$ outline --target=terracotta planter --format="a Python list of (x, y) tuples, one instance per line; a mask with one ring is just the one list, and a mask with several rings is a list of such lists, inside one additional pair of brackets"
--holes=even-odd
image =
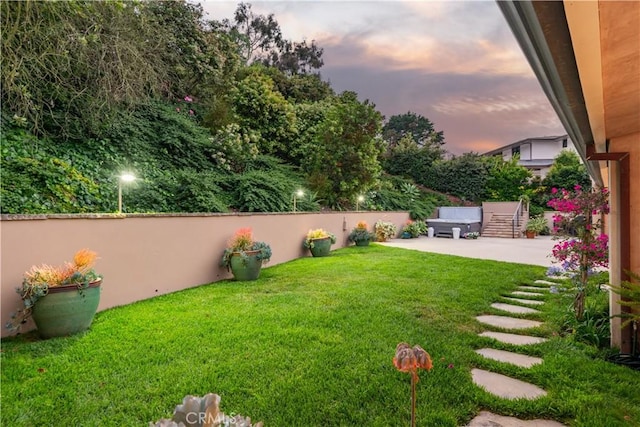
[(313, 247), (309, 249), (314, 257), (320, 257), (329, 256), (330, 250), (332, 243), (330, 237), (319, 239), (313, 239)]
[(536, 234), (534, 231), (532, 231), (526, 230), (525, 232), (526, 238), (530, 239), (534, 239)]
[(48, 338), (72, 335), (87, 330), (90, 326), (97, 310), (100, 298), (102, 278), (91, 283), (84, 289), (78, 289), (78, 285), (68, 285), (49, 288), (48, 293), (37, 301), (32, 310), (32, 315), (39, 334), (43, 338)]
[(244, 251), (245, 257), (239, 252), (234, 252), (230, 259), (230, 267), (235, 280), (240, 281), (250, 281), (257, 280), (260, 274), (262, 264), (262, 260), (258, 260), (257, 257), (260, 252), (261, 251), (258, 250), (254, 251)]

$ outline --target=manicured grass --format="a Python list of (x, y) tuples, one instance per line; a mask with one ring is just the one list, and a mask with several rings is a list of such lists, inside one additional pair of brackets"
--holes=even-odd
[[(21, 426), (50, 425), (143, 425), (169, 415), (187, 393), (201, 396), (211, 391), (222, 395), (222, 411), (240, 413), (271, 426), (407, 426), (410, 418), (410, 375), (396, 371), (391, 362), (397, 343), (419, 344), (430, 353), (435, 363), (432, 372), (421, 372), (418, 387), (418, 426), (464, 426), (481, 409), (527, 418), (552, 418), (574, 426), (627, 426), (640, 424), (640, 373), (593, 358), (591, 349), (555, 335), (548, 323), (532, 333), (551, 338), (547, 343), (533, 347), (500, 345), (476, 334), (486, 329), (474, 320), (476, 314), (497, 313), (488, 306), (502, 295), (542, 277), (545, 268), (432, 254), (373, 245), (365, 248), (345, 248), (325, 258), (305, 258), (263, 270), (259, 282), (219, 282), (99, 313), (90, 331), (78, 336), (40, 341), (31, 334), (2, 341), (2, 425)], [(533, 402), (500, 400), (472, 385), (470, 371), (474, 367), (493, 370), (537, 384), (550, 394)], [(544, 363), (527, 370), (483, 359), (473, 351), (486, 345), (544, 357)], [(545, 311), (541, 315), (525, 317), (545, 321)]]

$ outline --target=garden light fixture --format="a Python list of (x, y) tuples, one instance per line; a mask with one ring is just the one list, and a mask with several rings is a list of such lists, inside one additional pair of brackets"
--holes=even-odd
[(293, 212), (297, 212), (296, 211), (297, 198), (300, 198), (304, 196), (304, 191), (300, 189), (296, 191), (293, 196)]
[(118, 213), (121, 214), (122, 212), (122, 183), (128, 183), (133, 181), (137, 178), (134, 175), (128, 172), (123, 172), (118, 178)]

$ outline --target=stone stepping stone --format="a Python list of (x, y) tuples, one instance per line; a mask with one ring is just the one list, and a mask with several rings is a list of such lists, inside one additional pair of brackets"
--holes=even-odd
[(548, 340), (540, 337), (535, 337), (526, 335), (522, 335), (496, 332), (486, 331), (479, 334), (479, 336), (488, 337), (494, 339), (503, 343), (515, 345), (529, 345), (542, 343)]
[(535, 283), (533, 284), (539, 284), (546, 285), (550, 286), (553, 285), (557, 286), (558, 284), (559, 283), (543, 280), (537, 280), (533, 282)]
[(523, 399), (532, 400), (547, 394), (544, 390), (532, 384), (503, 375), (492, 372), (479, 369), (471, 369), (472, 381), (477, 385), (493, 395), (506, 399), (512, 400), (517, 399)]
[(544, 304), (544, 301), (536, 300), (532, 300), (522, 299), (507, 297), (501, 297), (504, 299), (522, 304), (529, 305), (540, 305)]
[(543, 362), (542, 358), (533, 357), (512, 352), (487, 348), (477, 349), (476, 352), (486, 358), (515, 365), (520, 367), (527, 368)]
[(487, 411), (482, 411), (465, 427), (565, 427), (567, 426), (555, 421), (542, 419), (526, 420), (522, 420), (517, 418), (498, 415)]
[(540, 293), (529, 292), (521, 291), (515, 291), (511, 292), (512, 295), (521, 296), (531, 296), (535, 297), (540, 296), (544, 296), (544, 294)]
[(526, 291), (539, 291), (548, 292), (550, 288), (544, 287), (525, 286), (519, 286), (518, 289)]
[(532, 308), (515, 305), (500, 303), (492, 303), (491, 307), (504, 311), (511, 313), (523, 314), (540, 313), (540, 311)]
[(476, 316), (476, 320), (480, 322), (488, 325), (505, 329), (524, 329), (533, 328), (542, 325), (542, 322), (530, 320), (515, 318), (506, 316), (486, 315)]

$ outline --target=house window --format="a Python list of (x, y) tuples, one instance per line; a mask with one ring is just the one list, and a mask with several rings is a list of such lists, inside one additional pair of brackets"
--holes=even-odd
[(520, 155), (520, 146), (515, 146), (517, 147), (512, 147), (512, 156)]
[(568, 147), (568, 143), (567, 139), (563, 139), (562, 144), (562, 148), (566, 148)]

